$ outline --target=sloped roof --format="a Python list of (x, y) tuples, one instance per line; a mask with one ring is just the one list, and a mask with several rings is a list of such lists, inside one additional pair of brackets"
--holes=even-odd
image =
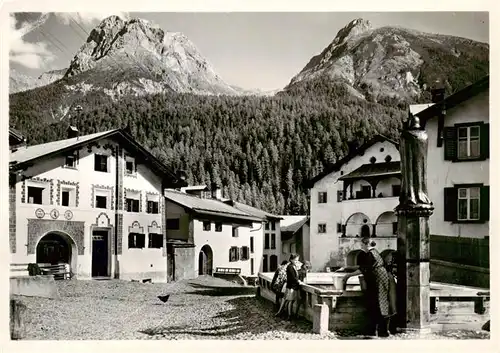
[(396, 162), (391, 162), (368, 164), (364, 164), (350, 173), (343, 176), (339, 178), (339, 180), (358, 179), (356, 178), (367, 177), (382, 176), (399, 175), (401, 172), (400, 161)]
[(434, 104), (425, 109), (418, 112), (416, 116), (420, 118), (420, 122), (422, 126), (425, 126), (426, 121), (434, 117), (438, 116), (444, 104), (445, 109), (450, 109), (463, 102), (471, 98), (484, 91), (489, 89), (489, 74), (481, 79), (457, 92), (445, 98), (441, 101)]
[(413, 104), (409, 106), (410, 113), (414, 115), (415, 115), (424, 110), (428, 108), (433, 105), (435, 104), (433, 103), (428, 103), (426, 104)]
[(73, 148), (81, 144), (108, 136), (112, 133), (120, 130), (115, 129), (83, 136), (62, 140), (55, 141), (47, 143), (24, 147), (10, 154), (10, 162), (16, 162), (19, 164), (31, 161), (50, 154), (69, 148)]
[(11, 137), (16, 140), (20, 142), (22, 142), (26, 139), (25, 138), (22, 134), (22, 133), (17, 130), (13, 128), (9, 127), (9, 137)]
[(329, 174), (337, 171), (346, 163), (355, 157), (359, 155), (375, 144), (379, 142), (384, 142), (386, 141), (391, 143), (399, 149), (399, 144), (395, 141), (383, 135), (376, 135), (373, 139), (369, 140), (358, 148), (354, 150), (347, 155), (336, 163), (327, 168), (322, 172), (305, 183), (308, 188), (312, 188), (316, 182), (320, 180)]
[(164, 195), (168, 200), (188, 209), (193, 212), (200, 215), (217, 216), (243, 220), (261, 222), (264, 218), (252, 215), (229, 205), (221, 201), (213, 199), (204, 199), (181, 192), (169, 189), (164, 191)]
[(183, 187), (182, 186), (181, 191), (207, 191), (209, 190), (207, 186), (205, 185), (196, 185), (194, 186), (189, 186)]
[(264, 219), (266, 218), (271, 219), (279, 220), (283, 219), (279, 216), (266, 212), (262, 210), (242, 203), (232, 200), (227, 200), (223, 202), (242, 211), (259, 218)]
[(61, 140), (51, 142), (37, 145), (22, 147), (10, 153), (10, 170), (21, 170), (30, 165), (42, 159), (68, 152), (94, 141), (106, 138), (112, 138), (117, 140), (128, 149), (141, 156), (144, 162), (149, 164), (153, 170), (160, 174), (169, 178), (177, 186), (185, 186), (185, 182), (181, 181), (171, 169), (166, 166), (143, 147), (129, 134), (122, 129), (115, 129), (102, 132)]
[(289, 232), (293, 234), (297, 232), (309, 219), (309, 217), (307, 216), (298, 216), (301, 217), (298, 221), (296, 221), (293, 223), (283, 226), (280, 227), (281, 233), (284, 233)]

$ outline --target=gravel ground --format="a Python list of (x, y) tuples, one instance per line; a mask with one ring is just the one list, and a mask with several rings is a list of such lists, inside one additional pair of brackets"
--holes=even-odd
[[(165, 339), (179, 340), (188, 339), (360, 339), (365, 337), (355, 336), (348, 332), (320, 335), (312, 334), (312, 324), (304, 320), (288, 322), (274, 317), (273, 308), (270, 302), (255, 298), (255, 288), (243, 287), (220, 279), (209, 277), (202, 277), (195, 280), (164, 284), (147, 284), (115, 280), (97, 281), (56, 281), (61, 298), (57, 300), (29, 297), (19, 297), (28, 309), (26, 339), (76, 340)], [(445, 331), (425, 338), (427, 339), (490, 338), (489, 332), (469, 331)], [(389, 339), (400, 339), (417, 338), (409, 334), (398, 334)], [(162, 303), (156, 296), (171, 294), (167, 303)]]

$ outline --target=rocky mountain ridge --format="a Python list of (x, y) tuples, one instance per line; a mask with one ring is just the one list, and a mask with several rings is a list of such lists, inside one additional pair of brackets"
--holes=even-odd
[[(319, 54), (313, 57), (297, 75), (293, 77), (284, 90), (288, 90), (309, 80), (314, 80), (320, 77), (328, 77), (332, 83), (343, 83), (348, 85), (362, 97), (375, 102), (390, 98), (396, 98), (405, 101), (419, 100), (427, 89), (437, 80), (443, 81), (451, 92), (473, 82), (488, 73), (489, 55), (489, 45), (458, 37), (426, 33), (399, 27), (388, 27), (374, 28), (370, 22), (362, 19), (357, 19), (352, 21), (339, 31), (333, 41)], [(467, 74), (466, 82), (457, 83), (457, 75), (469, 71), (472, 65), (473, 70)]]

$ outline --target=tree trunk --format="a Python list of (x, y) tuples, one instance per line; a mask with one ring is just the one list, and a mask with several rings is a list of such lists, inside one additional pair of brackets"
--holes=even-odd
[(15, 340), (24, 339), (26, 331), (25, 326), (25, 318), (26, 306), (18, 300), (12, 299), (10, 301), (10, 323), (11, 339)]

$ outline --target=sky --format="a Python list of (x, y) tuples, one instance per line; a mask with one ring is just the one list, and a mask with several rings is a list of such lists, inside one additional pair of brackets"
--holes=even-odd
[[(352, 20), (358, 18), (369, 20), (375, 28), (385, 26), (400, 26), (426, 32), (453, 35), (489, 43), (489, 12), (348, 12), (233, 12), (206, 13), (196, 12), (166, 12), (60, 13), (17, 13), (10, 16), (10, 66), (23, 74), (37, 76), (46, 71), (68, 67), (72, 58), (87, 38), (91, 30), (105, 17), (116, 14), (124, 18), (143, 18), (157, 24), (166, 31), (181, 32), (189, 38), (226, 83), (249, 89), (273, 90), (283, 88), (305, 66), (312, 56), (316, 55), (332, 42), (338, 31)], [(41, 17), (43, 22), (37, 27), (31, 28)]]

